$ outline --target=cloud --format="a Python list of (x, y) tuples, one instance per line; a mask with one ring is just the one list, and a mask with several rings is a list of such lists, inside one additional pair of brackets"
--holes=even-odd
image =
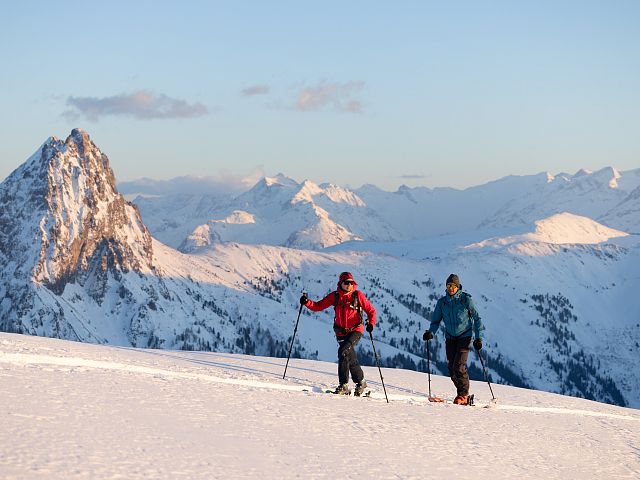
[(297, 100), (294, 108), (299, 111), (315, 111), (320, 110), (326, 107), (331, 107), (337, 111), (351, 113), (362, 113), (362, 103), (358, 100), (352, 97), (364, 89), (365, 82), (359, 81), (354, 81), (345, 83), (321, 83), (314, 87), (308, 87), (301, 90), (298, 94)]
[(230, 171), (224, 170), (213, 176), (186, 176), (178, 177), (168, 180), (157, 180), (149, 178), (145, 178), (122, 182), (118, 182), (118, 189), (121, 194), (128, 195), (140, 194), (145, 195), (156, 195), (160, 196), (182, 194), (207, 195), (235, 195), (245, 192), (256, 184), (265, 174), (263, 167), (256, 167), (246, 176), (233, 175)]
[(142, 120), (198, 117), (209, 113), (207, 107), (199, 102), (190, 104), (184, 100), (175, 99), (163, 94), (157, 94), (144, 90), (140, 90), (132, 93), (100, 98), (94, 97), (68, 97), (66, 102), (72, 109), (62, 114), (70, 118), (76, 118), (81, 114), (91, 121), (97, 121), (104, 116), (130, 116)]
[(241, 90), (241, 94), (244, 96), (248, 96), (263, 95), (268, 94), (270, 91), (270, 87), (267, 85), (255, 85)]
[(419, 180), (427, 178), (427, 176), (420, 174), (404, 174), (397, 177), (406, 180)]

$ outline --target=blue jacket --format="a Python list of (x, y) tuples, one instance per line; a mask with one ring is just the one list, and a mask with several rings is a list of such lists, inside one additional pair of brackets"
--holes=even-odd
[(484, 329), (480, 316), (470, 295), (466, 292), (458, 291), (454, 296), (445, 295), (438, 300), (435, 308), (431, 316), (431, 322), (429, 330), (435, 335), (439, 328), (441, 322), (444, 321), (445, 334), (446, 338), (454, 338), (471, 337), (473, 332), (475, 338), (482, 338), (482, 333)]

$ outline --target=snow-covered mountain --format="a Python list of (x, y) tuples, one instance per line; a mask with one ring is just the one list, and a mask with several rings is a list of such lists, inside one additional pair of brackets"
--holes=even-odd
[[(529, 224), (533, 221), (561, 212), (568, 212), (592, 218), (604, 223), (605, 215), (625, 200), (633, 189), (640, 185), (640, 169), (622, 174), (613, 168), (608, 167), (595, 172), (581, 170), (572, 176), (565, 174), (550, 176), (547, 183), (537, 189), (526, 191), (505, 205), (497, 212), (482, 221), (481, 226), (505, 226), (519, 224)], [(627, 224), (611, 214), (606, 221), (607, 226), (618, 228)]]
[(117, 194), (114, 177), (106, 156), (93, 144), (85, 132), (76, 128), (64, 142), (54, 137), (49, 138), (25, 163), (11, 174), (0, 186), (0, 295), (2, 299), (0, 325), (4, 331), (19, 331), (33, 327), (49, 334), (80, 338), (64, 320), (64, 309), (58, 307), (56, 298), (70, 283), (78, 286), (96, 303), (104, 302), (110, 277), (117, 279), (131, 270), (145, 275), (152, 271), (152, 238), (141, 220), (136, 207), (126, 202)]
[[(631, 294), (640, 287), (640, 238), (572, 213), (553, 214), (499, 233), (486, 230), (459, 231), (430, 238), (418, 237), (432, 227), (427, 217), (439, 218), (448, 212), (424, 207), (428, 196), (451, 197), (444, 205), (455, 206), (457, 191), (417, 189), (385, 194), (370, 186), (353, 193), (331, 185), (299, 184), (282, 176), (260, 182), (238, 198), (190, 197), (175, 208), (175, 224), (164, 224), (167, 235), (192, 228), (184, 253), (151, 238), (135, 207), (118, 194), (107, 157), (92, 143), (86, 133), (76, 129), (64, 142), (51, 137), (29, 160), (0, 184), (0, 329), (4, 331), (129, 346), (244, 353), (286, 357), (302, 289), (315, 299), (334, 289), (339, 272), (350, 269), (378, 311), (377, 346), (384, 365), (426, 371), (426, 352), (421, 337), (448, 273), (459, 272), (465, 289), (474, 296), (487, 327), (486, 350), (489, 372), (497, 382), (564, 393), (622, 405), (640, 406), (640, 370), (627, 368), (636, 361), (640, 338), (640, 297)], [(333, 361), (336, 353), (331, 311), (314, 314), (305, 310), (294, 344), (294, 356)], [(321, 251), (277, 246), (296, 232), (308, 232), (291, 244), (321, 246), (316, 240), (324, 238), (320, 212), (342, 212), (343, 220), (332, 219), (355, 237), (366, 239), (389, 218), (384, 235), (376, 231), (377, 241), (350, 240)], [(514, 196), (528, 181), (511, 177), (468, 193), (480, 200), (485, 194), (495, 206), (503, 203), (498, 194), (506, 183)], [(441, 337), (433, 343), (433, 369), (446, 373)], [(256, 237), (272, 239), (261, 246), (227, 241), (243, 234), (247, 241)], [(360, 347), (364, 363), (374, 364), (371, 346), (363, 341)], [(392, 206), (402, 207), (407, 202), (414, 206), (391, 221)], [(153, 204), (157, 220), (173, 199)], [(398, 240), (391, 241), (404, 219), (413, 220)], [(371, 206), (375, 199), (385, 205), (381, 213)], [(481, 379), (481, 371), (472, 367), (472, 376)], [(212, 211), (225, 212), (220, 218), (209, 217)]]
[(610, 225), (616, 225), (617, 228), (636, 234), (640, 234), (640, 185), (630, 192), (627, 197), (603, 215), (600, 219), (603, 223)]
[(547, 244), (599, 244), (614, 238), (630, 236), (628, 233), (609, 228), (594, 221), (587, 217), (583, 217), (565, 212), (534, 222), (534, 231), (500, 238), (491, 238), (476, 244), (471, 244), (467, 248), (481, 247), (490, 245), (494, 246), (528, 242), (535, 242)]
[[(498, 404), (484, 409), (491, 396), (486, 382), (471, 382), (478, 406), (470, 407), (428, 402), (426, 374), (400, 369), (382, 369), (389, 403), (386, 403), (377, 367), (363, 368), (373, 395), (368, 399), (323, 394), (324, 389), (334, 386), (335, 364), (320, 361), (292, 359), (283, 380), (284, 359), (211, 352), (173, 352), (92, 345), (0, 333), (0, 389), (3, 401), (3, 419), (0, 433), (0, 477), (5, 480), (32, 479), (100, 478), (153, 479), (271, 478), (284, 479), (373, 478), (448, 479), (462, 475), (477, 479), (619, 479), (640, 477), (640, 411), (569, 397), (500, 385), (492, 385)], [(453, 391), (449, 378), (431, 375), (433, 393), (449, 399)]]
[(221, 197), (217, 195), (179, 195), (152, 198), (138, 197), (135, 201), (145, 213), (145, 221), (153, 224), (154, 236), (165, 243), (187, 253), (216, 242), (233, 241), (252, 244), (265, 244), (307, 249), (318, 249), (352, 240), (367, 238), (384, 241), (393, 239), (392, 232), (373, 210), (369, 209), (355, 193), (341, 187), (329, 184), (317, 185), (309, 181), (300, 184), (283, 175), (264, 178), (246, 192), (235, 197)]
[(263, 179), (248, 191), (238, 196), (204, 195), (176, 195), (135, 198), (134, 202), (139, 206), (146, 224), (154, 236), (169, 245), (187, 251), (221, 241), (288, 246), (296, 248), (318, 249), (354, 240), (377, 242), (423, 239), (441, 235), (482, 231), (487, 235), (497, 231), (509, 232), (529, 228), (535, 221), (565, 212), (588, 217), (612, 228), (635, 232), (640, 228), (640, 169), (624, 172), (608, 167), (593, 173), (583, 170), (574, 174), (544, 174), (518, 177), (514, 176), (463, 190), (400, 187), (396, 192), (387, 192), (369, 184), (353, 191), (330, 184), (317, 185), (307, 180), (301, 184), (282, 175)]

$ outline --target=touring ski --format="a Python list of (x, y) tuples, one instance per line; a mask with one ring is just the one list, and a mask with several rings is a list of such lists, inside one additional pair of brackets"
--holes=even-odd
[(429, 396), (428, 398), (429, 402), (436, 403), (440, 403), (453, 405), (464, 406), (475, 406), (474, 397), (473, 393), (467, 397), (467, 402), (463, 404), (458, 404), (454, 403), (454, 401), (450, 399), (444, 399), (439, 397)]
[(360, 395), (356, 395), (355, 392), (349, 392), (348, 394), (341, 393), (337, 393), (333, 390), (325, 390), (324, 393), (327, 393), (337, 395), (351, 396), (353, 394), (354, 397), (367, 397), (367, 398), (371, 397), (371, 390), (366, 391)]

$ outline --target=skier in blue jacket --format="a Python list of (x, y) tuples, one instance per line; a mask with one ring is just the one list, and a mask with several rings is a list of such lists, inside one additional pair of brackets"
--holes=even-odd
[(467, 368), (467, 361), (471, 343), (472, 333), (474, 337), (473, 346), (478, 352), (482, 347), (482, 333), (484, 329), (480, 316), (470, 295), (462, 291), (458, 275), (450, 274), (446, 281), (446, 290), (447, 294), (439, 299), (431, 316), (430, 328), (423, 333), (423, 341), (430, 341), (444, 320), (444, 327), (449, 374), (457, 390), (457, 395), (453, 403), (466, 405), (468, 401), (469, 389), (469, 380)]

